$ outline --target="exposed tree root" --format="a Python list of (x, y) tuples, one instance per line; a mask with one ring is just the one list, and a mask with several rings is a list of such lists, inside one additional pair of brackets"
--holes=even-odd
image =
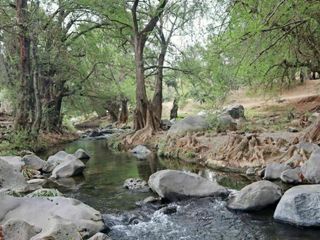
[(315, 123), (308, 127), (305, 131), (304, 135), (302, 136), (302, 140), (309, 142), (312, 142), (318, 144), (320, 143), (320, 118), (319, 116)]

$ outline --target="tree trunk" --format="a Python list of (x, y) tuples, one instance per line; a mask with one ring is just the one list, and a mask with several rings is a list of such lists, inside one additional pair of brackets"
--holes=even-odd
[(108, 100), (105, 106), (105, 107), (108, 112), (112, 122), (117, 122), (119, 114), (119, 110), (120, 106), (118, 102), (114, 100), (110, 100), (109, 102)]
[(39, 91), (40, 80), (38, 56), (37, 53), (37, 42), (35, 39), (36, 37), (34, 36), (32, 52), (33, 53), (34, 65), (33, 79), (34, 97), (34, 105), (35, 103), (34, 111), (35, 111), (33, 124), (32, 127), (32, 131), (31, 131), (33, 136), (37, 136), (39, 132), (41, 126), (42, 116), (42, 110), (41, 95)]
[(173, 104), (172, 108), (170, 112), (170, 120), (172, 119), (176, 119), (178, 116), (178, 100), (176, 97), (173, 102)]
[(128, 99), (125, 98), (121, 100), (121, 109), (118, 121), (119, 123), (123, 124), (127, 123), (128, 119)]
[(29, 114), (31, 102), (32, 90), (31, 66), (30, 53), (30, 39), (28, 35), (28, 19), (27, 0), (17, 0), (16, 2), (17, 22), (20, 28), (18, 39), (19, 40), (20, 62), (19, 66), (20, 70), (19, 72), (20, 76), (19, 89), (19, 94), (14, 126), (15, 129), (30, 129), (29, 118)]
[(159, 55), (158, 60), (158, 69), (156, 77), (156, 81), (155, 90), (152, 103), (153, 112), (155, 126), (159, 129), (160, 128), (162, 113), (163, 92), (163, 70), (165, 58), (166, 51), (167, 49), (166, 45), (162, 43), (161, 52)]
[(148, 103), (145, 85), (144, 66), (144, 59), (143, 57), (144, 49), (146, 38), (144, 35), (139, 34), (135, 36), (134, 43), (135, 56), (136, 72), (136, 106), (134, 120), (134, 129), (137, 130), (144, 128), (146, 124), (146, 120), (147, 114)]
[(61, 111), (62, 107), (62, 103), (63, 97), (60, 95), (53, 97), (49, 101), (48, 98), (46, 102), (43, 106), (43, 115), (44, 113), (42, 124), (42, 129), (43, 129), (48, 132), (60, 132), (62, 123)]

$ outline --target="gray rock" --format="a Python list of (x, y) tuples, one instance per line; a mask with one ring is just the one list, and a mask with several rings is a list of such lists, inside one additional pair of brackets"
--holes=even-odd
[(67, 160), (65, 159), (78, 159), (73, 155), (69, 154), (64, 151), (60, 151), (55, 154), (49, 157), (47, 161), (46, 160), (46, 164), (43, 168), (43, 171), (48, 172), (52, 172), (55, 167), (61, 163), (65, 161)]
[(280, 179), (280, 176), (282, 172), (290, 168), (289, 166), (285, 164), (275, 163), (269, 163), (271, 164), (267, 164), (265, 171), (264, 179), (269, 180), (275, 180)]
[(223, 115), (219, 115), (217, 121), (217, 132), (224, 132), (228, 130), (233, 131), (237, 130), (237, 124), (231, 116), (226, 114), (221, 114)]
[(20, 171), (23, 166), (25, 165), (21, 160), (22, 158), (18, 156), (1, 156), (0, 159), (6, 162)]
[(77, 159), (69, 159), (56, 166), (52, 172), (52, 174), (50, 178), (54, 178), (54, 179), (71, 177), (75, 176), (80, 175), (82, 174), (84, 169), (85, 169), (85, 164), (81, 161)]
[(2, 158), (0, 158), (0, 190), (1, 188), (5, 189), (9, 189), (15, 192), (27, 192), (28, 190), (28, 185), (22, 173), (17, 165), (15, 164), (12, 165), (10, 164)]
[(141, 179), (137, 178), (128, 178), (130, 179), (126, 179), (123, 186), (124, 187), (130, 190), (143, 190), (147, 189), (148, 191), (148, 187), (147, 182)]
[(108, 236), (102, 233), (98, 233), (96, 234), (87, 240), (111, 240)]
[(223, 108), (223, 113), (226, 114), (230, 115), (233, 119), (236, 119), (245, 118), (245, 114), (244, 116), (245, 111), (244, 107), (241, 105), (231, 105), (233, 106), (229, 106), (224, 109)]
[(263, 178), (265, 174), (265, 168), (261, 168), (263, 169), (258, 170), (256, 174), (257, 174), (258, 177)]
[(289, 127), (288, 130), (288, 132), (296, 133), (300, 131), (298, 129), (293, 127)]
[[(78, 237), (80, 233), (83, 238), (89, 237), (104, 229), (104, 226), (101, 214), (94, 209), (75, 199), (61, 197), (45, 198), (18, 198), (4, 195), (0, 197), (0, 225), (12, 219), (18, 219), (38, 228), (42, 230), (42, 231), (31, 239), (41, 239), (50, 236), (55, 239), (83, 239)], [(66, 237), (65, 233), (70, 233), (70, 237)]]
[(301, 175), (301, 169), (302, 168), (298, 167), (293, 169), (288, 169), (282, 172), (280, 178), (282, 182), (293, 184), (297, 184), (302, 182)]
[(27, 182), (30, 187), (30, 188), (34, 189), (38, 189), (42, 187), (43, 185), (47, 183), (47, 180), (45, 179), (30, 179), (32, 180), (28, 180)]
[(160, 127), (161, 129), (166, 131), (170, 129), (172, 125), (173, 125), (171, 121), (167, 119), (163, 119), (165, 120), (161, 120), (160, 125)]
[(274, 215), (274, 219), (291, 224), (299, 226), (308, 227), (320, 227), (320, 209), (319, 205), (320, 201), (320, 185), (299, 185), (301, 186), (296, 186), (286, 191), (276, 208)]
[(255, 174), (255, 169), (253, 168), (248, 168), (246, 171), (246, 175), (249, 176), (254, 176)]
[(245, 211), (255, 211), (260, 210), (268, 206), (276, 203), (280, 199), (282, 195), (282, 191), (280, 187), (270, 181), (262, 180), (248, 185), (242, 189), (232, 197), (228, 200), (227, 207), (231, 209)]
[(295, 145), (298, 149), (301, 149), (310, 154), (315, 151), (318, 150), (320, 150), (320, 148), (317, 144), (306, 142), (299, 142), (299, 143)]
[(46, 164), (46, 162), (37, 156), (35, 155), (25, 155), (21, 160), (27, 167), (36, 170), (41, 170)]
[(3, 227), (4, 239), (21, 240), (29, 240), (34, 236), (40, 232), (41, 232), (41, 229), (37, 228), (36, 227), (31, 225), (24, 221), (17, 219), (11, 219), (4, 223)]
[(168, 135), (175, 136), (181, 136), (187, 133), (188, 132), (194, 132), (201, 131), (205, 130), (209, 128), (209, 125), (207, 120), (205, 116), (200, 116), (196, 115), (198, 116), (190, 116), (183, 119), (174, 123), (171, 127), (168, 132)]
[(151, 175), (149, 179), (148, 183), (152, 190), (157, 193), (161, 197), (173, 201), (182, 199), (190, 197), (196, 197), (217, 196), (215, 197), (225, 196), (228, 194), (228, 190), (215, 182), (212, 182), (198, 175), (197, 174), (174, 170), (161, 170)]
[(159, 197), (150, 196), (146, 198), (142, 201), (145, 205), (146, 204), (158, 202), (161, 200)]
[(145, 159), (153, 153), (146, 147), (142, 145), (139, 145), (137, 146), (131, 150), (130, 151), (133, 155), (139, 159)]
[(320, 149), (318, 149), (313, 152), (308, 160), (302, 165), (301, 170), (304, 177), (308, 182), (313, 183), (320, 183)]
[(87, 153), (82, 149), (78, 149), (74, 154), (75, 157), (82, 160), (89, 159), (90, 157), (88, 153)]

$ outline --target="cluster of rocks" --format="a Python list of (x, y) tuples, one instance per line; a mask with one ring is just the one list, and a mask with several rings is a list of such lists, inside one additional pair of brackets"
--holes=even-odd
[(223, 109), (221, 112), (214, 114), (214, 119), (209, 119), (212, 117), (205, 113), (193, 116), (189, 116), (181, 120), (175, 122), (170, 128), (168, 132), (168, 136), (180, 136), (184, 135), (188, 132), (194, 132), (207, 130), (212, 124), (214, 124), (218, 132), (224, 132), (228, 130), (235, 131), (240, 123), (246, 119), (244, 114), (245, 110), (242, 105), (233, 105)]
[(104, 139), (109, 137), (110, 135), (115, 134), (122, 133), (126, 132), (126, 129), (114, 128), (112, 126), (108, 126), (104, 128), (91, 129), (86, 131), (82, 134), (83, 139), (84, 138), (100, 139)]
[(68, 178), (82, 173), (85, 166), (81, 159), (87, 159), (90, 157), (84, 150), (80, 149), (73, 154), (69, 154), (65, 152), (61, 151), (50, 157), (45, 161), (33, 154), (28, 154), (23, 157), (9, 156), (0, 157), (0, 224), (2, 227), (4, 239), (34, 240), (39, 239), (89, 239), (93, 240), (108, 239), (107, 236), (99, 232), (104, 230), (105, 227), (100, 212), (75, 199), (63, 197), (61, 193), (54, 189), (41, 188), (46, 183), (48, 175), (51, 179), (62, 178)]
[[(276, 206), (273, 219), (298, 226), (309, 227), (320, 227), (320, 210), (319, 206), (320, 192), (320, 185), (302, 185), (296, 186), (284, 192), (280, 186), (268, 180), (261, 180), (248, 185), (239, 191), (230, 191), (214, 181), (210, 181), (196, 174), (182, 171), (172, 170), (161, 170), (151, 175), (148, 182), (150, 188), (162, 198), (171, 201), (176, 201), (188, 198), (211, 197), (227, 197), (227, 208), (233, 210), (249, 212), (262, 210), (270, 206)], [(288, 169), (277, 167), (279, 175), (284, 175)], [(275, 179), (276, 175), (271, 175), (272, 179)], [(265, 174), (269, 174), (268, 169)], [(315, 158), (313, 155), (311, 158)]]

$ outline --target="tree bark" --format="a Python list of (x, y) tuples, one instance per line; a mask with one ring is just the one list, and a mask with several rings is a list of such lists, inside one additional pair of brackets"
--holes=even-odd
[(178, 116), (178, 100), (176, 97), (173, 102), (173, 104), (172, 108), (170, 112), (170, 120), (172, 119), (176, 119)]
[(143, 57), (146, 38), (143, 34), (137, 34), (139, 35), (135, 36), (134, 43), (135, 52), (136, 74), (136, 105), (134, 121), (134, 129), (137, 130), (144, 128), (146, 124), (147, 110), (148, 105), (147, 102), (148, 102), (145, 85), (144, 66), (144, 57)]
[(125, 98), (121, 100), (121, 109), (118, 121), (120, 124), (124, 124), (127, 123), (128, 119), (128, 99)]
[(19, 34), (18, 36), (20, 57), (19, 72), (20, 76), (19, 85), (19, 94), (18, 101), (15, 118), (14, 126), (15, 130), (24, 129), (30, 130), (30, 115), (30, 110), (32, 91), (31, 65), (30, 52), (30, 39), (28, 31), (28, 17), (27, 0), (16, 0), (16, 4), (17, 22), (20, 28)]

